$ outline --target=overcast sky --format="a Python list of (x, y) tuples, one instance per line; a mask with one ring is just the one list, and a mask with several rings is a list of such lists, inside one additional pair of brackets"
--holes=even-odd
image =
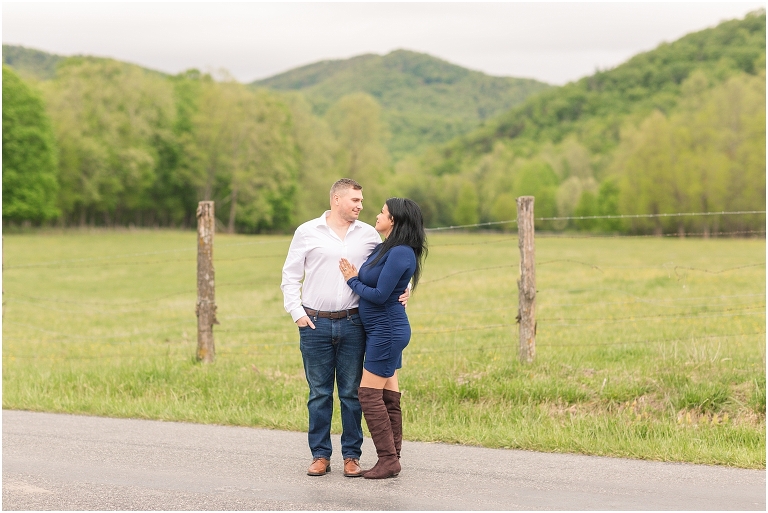
[(487, 3), (430, 2), (280, 3), (254, 2), (220, 3), (184, 2), (104, 2), (82, 3), (2, 2), (2, 42), (21, 45), (63, 55), (84, 54), (111, 57), (174, 74), (192, 67), (209, 71), (225, 68), (240, 81), (249, 82), (321, 60), (346, 58), (365, 53), (384, 54), (400, 48), (427, 53), (459, 65), (494, 75), (534, 78), (559, 85), (622, 63), (636, 53), (652, 49), (662, 42), (670, 42), (690, 32), (713, 26), (726, 19), (740, 18), (766, 4), (758, 2), (584, 3), (507, 2)]

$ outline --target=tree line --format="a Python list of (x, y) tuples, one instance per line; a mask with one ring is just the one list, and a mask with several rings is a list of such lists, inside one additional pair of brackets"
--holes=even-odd
[(249, 88), (227, 76), (213, 76), (192, 70), (170, 77), (115, 60), (77, 57), (61, 61), (53, 79), (31, 84), (23, 80), (10, 68), (3, 65), (3, 223), (57, 224), (64, 226), (152, 226), (185, 227), (194, 225), (197, 201), (216, 200), (218, 219), (228, 232), (263, 232), (284, 231), (327, 208), (327, 197), (323, 192), (340, 175), (365, 181), (367, 194), (383, 201), (384, 175), (391, 164), (384, 143), (386, 135), (378, 104), (368, 95), (354, 94), (343, 97), (322, 117), (315, 116), (302, 95)]
[[(389, 195), (409, 196), (422, 206), (428, 226), (466, 225), (515, 219), (517, 195), (535, 195), (536, 217), (582, 217), (765, 209), (765, 12), (761, 11), (682, 38), (633, 58), (621, 66), (536, 95), (469, 134), (394, 161), (388, 150), (390, 132), (377, 100), (363, 92), (344, 95), (319, 114), (302, 93), (248, 87), (225, 75), (212, 76), (193, 69), (172, 77), (109, 59), (76, 57), (59, 60), (53, 78), (37, 82), (20, 78), (10, 67), (3, 66), (3, 223), (57, 224), (63, 226), (192, 226), (198, 200), (215, 200), (221, 230), (249, 233), (284, 232), (327, 209), (326, 191), (334, 180), (345, 175), (364, 183), (369, 217)], [(564, 219), (537, 222), (538, 229), (641, 233), (677, 233), (764, 230), (765, 215), (676, 218)]]

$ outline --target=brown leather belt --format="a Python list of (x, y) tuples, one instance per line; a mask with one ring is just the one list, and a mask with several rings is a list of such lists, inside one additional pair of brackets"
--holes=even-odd
[(305, 312), (311, 317), (315, 317), (335, 319), (335, 320), (345, 318), (358, 313), (359, 309), (355, 308), (345, 310), (335, 311), (319, 311), (304, 307)]

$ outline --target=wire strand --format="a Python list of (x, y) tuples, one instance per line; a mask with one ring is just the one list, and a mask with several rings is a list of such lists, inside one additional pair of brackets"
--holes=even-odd
[(59, 337), (68, 338), (94, 340), (101, 340), (127, 338), (163, 332), (171, 328), (179, 326), (192, 324), (196, 320), (190, 319), (188, 320), (163, 326), (152, 330), (138, 331), (133, 333), (127, 334), (108, 335), (100, 336), (76, 335), (53, 331), (22, 323), (5, 320), (4, 323), (26, 328), (32, 330)]
[(543, 217), (535, 218), (535, 220), (543, 221), (566, 220), (581, 220), (606, 219), (650, 218), (681, 217), (709, 216), (720, 215), (741, 215), (764, 214), (767, 212), (766, 211), (741, 211), (701, 212), (679, 213), (640, 214), (601, 215), (595, 216), (573, 216), (551, 217)]
[[(584, 216), (567, 216), (545, 217), (537, 217), (533, 219), (536, 221), (554, 221), (577, 220), (619, 219), (648, 218), (683, 217), (709, 216), (722, 215), (743, 215), (766, 214), (765, 210), (760, 211), (732, 211), (710, 212), (670, 213), (648, 214), (628, 214), (606, 215)], [(516, 219), (512, 220), (498, 221), (459, 225), (453, 225), (426, 229), (426, 231), (438, 231), (468, 228), (473, 228), (506, 224), (515, 224), (519, 221)]]

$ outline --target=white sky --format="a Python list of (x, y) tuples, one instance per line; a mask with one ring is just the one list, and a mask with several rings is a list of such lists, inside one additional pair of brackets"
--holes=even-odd
[(670, 42), (690, 32), (710, 27), (726, 19), (741, 18), (748, 12), (766, 6), (761, 2), (647, 2), (643, 3), (531, 2), (462, 3), (434, 2), (275, 3), (265, 2), (206, 3), (200, 2), (83, 2), (2, 2), (2, 41), (64, 55), (83, 54), (111, 57), (173, 74), (194, 67), (207, 71), (225, 69), (242, 82), (249, 82), (321, 60), (346, 58), (365, 53), (383, 54), (402, 48), (430, 54), (456, 64), (494, 75), (534, 78), (559, 85), (621, 63), (637, 53), (652, 49), (664, 41)]

